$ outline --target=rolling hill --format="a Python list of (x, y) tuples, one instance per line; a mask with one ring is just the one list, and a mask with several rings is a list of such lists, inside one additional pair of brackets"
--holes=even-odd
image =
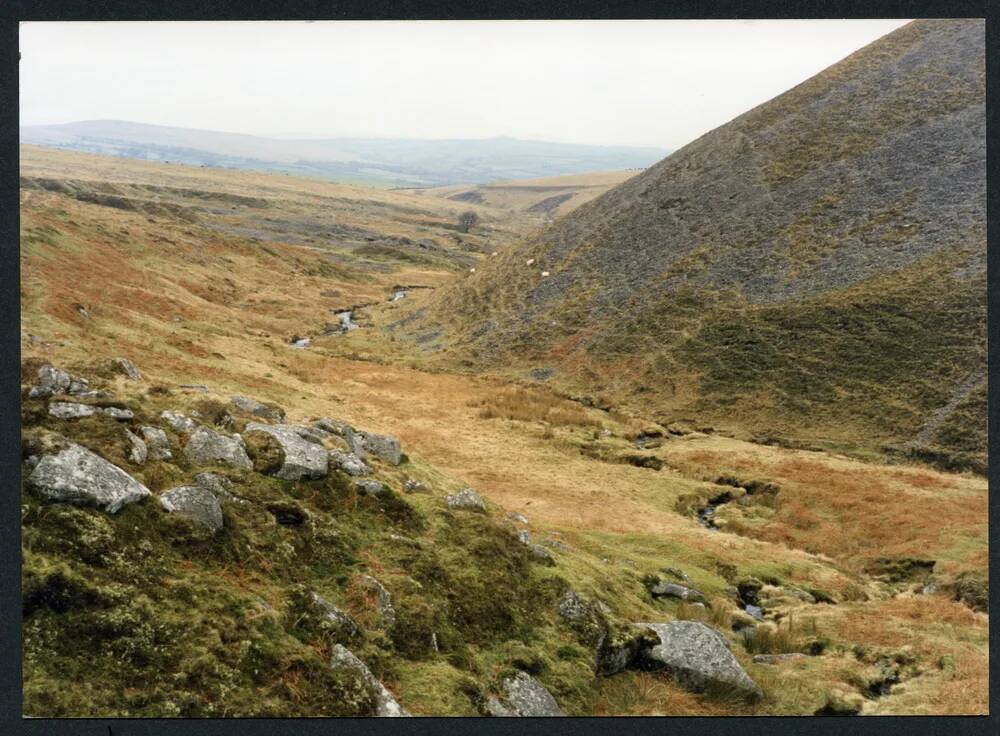
[(603, 194), (439, 294), (427, 312), (409, 325), (418, 332), (428, 323), (451, 325), (447, 354), (474, 365), (544, 376), (563, 389), (587, 390), (660, 411), (665, 420), (688, 415), (753, 432), (757, 437), (909, 453), (953, 467), (986, 467), (986, 188), (984, 24), (981, 20), (918, 20), (878, 40), (804, 83), (694, 141), (648, 170)]
[(193, 165), (278, 172), (341, 181), (390, 186), (438, 186), (463, 182), (487, 182), (502, 179), (526, 179), (612, 169), (639, 168), (650, 165), (667, 153), (662, 149), (616, 146), (599, 146), (532, 141), (512, 138), (435, 140), (340, 138), (316, 140), (288, 140), (249, 135), (110, 120), (94, 120), (55, 125), (21, 126), (20, 142), (86, 152)]

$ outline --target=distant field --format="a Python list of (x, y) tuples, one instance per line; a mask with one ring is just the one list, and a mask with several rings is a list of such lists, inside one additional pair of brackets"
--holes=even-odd
[(451, 201), (478, 204), (510, 212), (524, 212), (548, 218), (558, 217), (599, 196), (609, 189), (637, 175), (639, 170), (601, 171), (554, 177), (506, 181), (482, 185), (455, 185), (425, 189), (411, 190), (415, 193), (447, 199)]

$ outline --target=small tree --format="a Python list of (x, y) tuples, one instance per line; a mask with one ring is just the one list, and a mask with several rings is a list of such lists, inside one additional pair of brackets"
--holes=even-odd
[(466, 233), (479, 222), (479, 216), (472, 210), (464, 212), (459, 216), (458, 225), (460, 232)]

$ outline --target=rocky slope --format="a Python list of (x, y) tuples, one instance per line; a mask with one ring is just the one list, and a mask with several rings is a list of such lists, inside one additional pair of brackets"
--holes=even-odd
[(980, 20), (916, 21), (872, 44), (797, 87), (696, 140), (653, 167), (554, 223), (539, 235), (443, 293), (427, 319), (454, 326), (454, 352), (477, 354), (480, 363), (514, 360), (517, 366), (559, 368), (555, 382), (616, 393), (674, 416), (691, 413), (754, 428), (762, 434), (838, 439), (863, 437), (867, 447), (906, 449), (957, 467), (985, 467), (985, 198), (984, 23)]
[[(470, 487), (444, 497), (414, 476), (397, 438), (370, 433), (328, 417), (290, 425), (280, 407), (236, 394), (227, 402), (204, 398), (182, 413), (170, 388), (144, 387), (141, 372), (129, 360), (94, 366), (89, 379), (44, 363), (36, 370), (37, 386), (25, 385), (23, 448), (25, 465), (23, 606), (25, 617), (26, 712), (31, 715), (289, 715), (410, 716), (356, 651), (383, 676), (395, 675), (393, 659), (442, 657), (466, 676), (454, 686), (467, 697), (466, 710), (494, 716), (560, 716), (566, 713), (535, 675), (544, 670), (566, 704), (580, 712), (592, 678), (642, 667), (665, 667), (695, 692), (719, 687), (752, 704), (763, 697), (719, 632), (697, 621), (633, 625), (569, 589), (549, 548), (532, 542), (524, 517), (494, 518), (492, 506)], [(75, 678), (88, 684), (86, 696), (64, 692)], [(410, 570), (404, 575), (386, 570), (391, 561)], [(359, 558), (369, 560), (366, 574), (355, 571)], [(114, 378), (123, 364), (129, 367), (125, 379)], [(250, 589), (268, 589), (271, 601)]]

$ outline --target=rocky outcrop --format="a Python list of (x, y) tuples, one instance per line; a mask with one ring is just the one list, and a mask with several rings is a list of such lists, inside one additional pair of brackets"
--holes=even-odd
[(173, 456), (168, 438), (165, 432), (159, 428), (148, 426), (141, 426), (140, 431), (147, 447), (148, 451), (148, 458), (156, 460), (171, 460)]
[(261, 418), (271, 422), (283, 423), (286, 417), (284, 410), (272, 404), (266, 404), (255, 399), (240, 395), (233, 395), (230, 401), (231, 405), (237, 412)]
[(227, 478), (218, 474), (209, 472), (200, 472), (195, 475), (194, 480), (196, 484), (210, 491), (221, 502), (229, 502), (244, 505), (249, 502), (245, 499), (241, 498), (231, 492), (232, 482)]
[(667, 597), (679, 599), (683, 601), (698, 602), (705, 602), (705, 597), (701, 592), (693, 588), (666, 581), (658, 580), (647, 585), (650, 593), (654, 598)]
[(402, 461), (402, 455), (400, 441), (395, 437), (379, 435), (347, 427), (344, 436), (351, 451), (360, 458), (365, 459), (369, 453), (394, 465), (399, 465)]
[(160, 505), (164, 510), (181, 514), (213, 533), (223, 529), (223, 517), (221, 505), (218, 499), (209, 489), (202, 485), (191, 486), (182, 486), (171, 489), (160, 496)]
[(553, 697), (543, 685), (525, 672), (520, 672), (502, 681), (500, 697), (491, 696), (486, 700), (485, 707), (488, 715), (495, 717), (558, 717), (564, 714)]
[(71, 380), (70, 375), (66, 372), (51, 365), (44, 365), (38, 369), (37, 373), (39, 380), (39, 385), (32, 388), (28, 395), (32, 398), (43, 398), (55, 394), (68, 393)]
[(137, 465), (141, 465), (146, 462), (148, 455), (148, 449), (146, 444), (143, 439), (126, 428), (125, 431), (127, 440), (129, 441), (129, 461)]
[(314, 421), (313, 426), (322, 430), (341, 437), (345, 436), (348, 430), (352, 430), (349, 424), (328, 417), (324, 417)]
[(348, 639), (360, 637), (362, 633), (361, 628), (352, 616), (328, 601), (315, 592), (310, 590), (309, 597), (314, 609), (320, 616), (328, 627), (333, 629), (335, 633)]
[(395, 699), (392, 695), (374, 676), (364, 663), (345, 647), (339, 644), (334, 644), (331, 651), (330, 666), (334, 669), (348, 670), (357, 673), (374, 695), (376, 706), (374, 715), (378, 717), (406, 717), (410, 715)]
[(53, 402), (49, 403), (48, 411), (49, 415), (61, 419), (75, 419), (103, 414), (119, 421), (129, 420), (135, 417), (131, 410), (114, 407), (102, 407), (72, 402)]
[(457, 493), (447, 495), (445, 499), (447, 504), (450, 509), (459, 510), (467, 510), (482, 513), (487, 513), (487, 505), (480, 495), (470, 488), (465, 488)]
[(745, 671), (731, 651), (727, 641), (721, 633), (702, 623), (694, 621), (673, 621), (666, 623), (637, 624), (652, 630), (659, 638), (659, 644), (645, 650), (641, 654), (645, 665), (651, 668), (666, 670), (678, 683), (694, 691), (717, 689), (737, 693), (746, 700), (755, 701), (762, 697), (762, 692)]
[(365, 476), (370, 472), (368, 467), (358, 456), (353, 453), (346, 453), (338, 451), (331, 451), (329, 454), (329, 462), (336, 468), (351, 476)]
[(29, 398), (47, 398), (57, 394), (82, 395), (89, 393), (89, 382), (84, 377), (72, 376), (67, 372), (47, 364), (38, 369), (37, 374), (40, 384), (31, 388), (29, 392)]
[(198, 425), (194, 420), (179, 412), (165, 410), (160, 415), (164, 422), (177, 433), (192, 433)]
[(392, 598), (390, 593), (380, 581), (368, 575), (362, 575), (359, 579), (359, 586), (363, 589), (374, 595), (376, 607), (386, 627), (390, 628), (395, 625), (396, 619), (396, 611), (392, 604)]
[(327, 476), (329, 464), (329, 452), (324, 448), (303, 438), (294, 426), (280, 424), (272, 425), (257, 423), (248, 423), (244, 431), (248, 438), (254, 433), (263, 433), (269, 435), (279, 443), (283, 452), (283, 463), (274, 475), (279, 478), (286, 480), (318, 479)]
[(142, 375), (138, 367), (129, 359), (121, 357), (117, 357), (112, 360), (112, 366), (115, 371), (126, 376), (130, 381), (142, 381)]
[(290, 425), (292, 429), (304, 440), (324, 447), (324, 442), (332, 437), (331, 433), (321, 429), (300, 425)]
[(220, 464), (242, 469), (250, 470), (253, 466), (242, 443), (233, 437), (229, 437), (213, 431), (205, 427), (198, 427), (191, 435), (184, 447), (184, 454), (193, 465), (215, 465)]
[(52, 501), (97, 507), (109, 513), (115, 513), (125, 505), (139, 501), (151, 495), (149, 489), (116, 466), (79, 445), (71, 444), (55, 454), (44, 455), (38, 463), (27, 480), (29, 488), (43, 498)]

